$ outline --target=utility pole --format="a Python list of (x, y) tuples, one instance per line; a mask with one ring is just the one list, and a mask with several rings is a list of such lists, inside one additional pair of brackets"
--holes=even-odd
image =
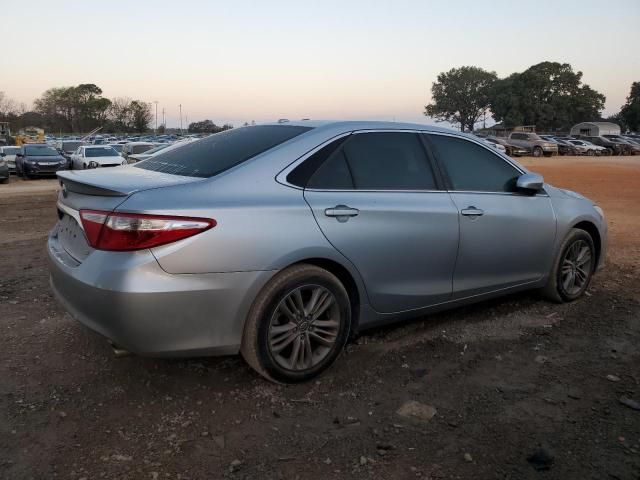
[(158, 130), (158, 100), (154, 101), (155, 105), (155, 127), (154, 136), (158, 137), (157, 136)]
[(182, 108), (181, 104), (179, 104), (179, 108), (180, 124), (180, 133), (182, 136), (183, 132), (182, 117)]
[(164, 125), (165, 129), (166, 132), (166, 127), (165, 112), (165, 108), (163, 108), (162, 111), (162, 125)]

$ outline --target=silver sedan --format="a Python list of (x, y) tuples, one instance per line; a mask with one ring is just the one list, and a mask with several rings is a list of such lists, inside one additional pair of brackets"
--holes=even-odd
[(263, 376), (278, 382), (298, 382), (314, 377), (335, 362), (350, 335), (367, 328), (526, 289), (540, 289), (548, 299), (562, 303), (580, 298), (605, 257), (607, 229), (602, 210), (580, 194), (556, 188), (478, 138), (426, 125), (373, 122), (317, 122), (303, 121), (251, 126), (230, 130), (185, 145), (128, 167), (57, 173), (61, 184), (57, 205), (59, 220), (48, 239), (52, 289), (74, 318), (108, 338), (119, 349), (150, 356), (187, 356), (241, 353), (248, 363)]

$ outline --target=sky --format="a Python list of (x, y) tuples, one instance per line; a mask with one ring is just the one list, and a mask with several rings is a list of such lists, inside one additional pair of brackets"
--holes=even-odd
[(0, 89), (10, 98), (29, 105), (48, 88), (95, 82), (109, 98), (124, 96), (149, 102), (157, 101), (160, 121), (164, 107), (168, 127), (179, 126), (179, 107), (181, 103), (184, 123), (210, 118), (219, 124), (270, 121), (281, 118), (344, 119), (373, 119), (433, 123), (422, 115), (438, 73), (464, 65), (480, 66), (503, 77), (543, 61), (567, 62), (584, 74), (582, 81), (606, 96), (605, 115), (616, 113), (625, 100), (633, 81), (640, 81), (640, 0), (537, 0), (533, 3), (513, 0), (390, 0), (300, 0), (154, 1), (33, 0), (0, 0), (5, 61), (0, 69)]

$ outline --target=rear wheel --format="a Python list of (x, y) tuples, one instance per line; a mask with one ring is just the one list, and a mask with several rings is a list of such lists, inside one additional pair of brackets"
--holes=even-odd
[(565, 239), (560, 249), (552, 270), (547, 284), (542, 291), (543, 295), (550, 300), (559, 303), (574, 301), (584, 294), (591, 280), (595, 267), (595, 249), (593, 240), (588, 233), (580, 229), (572, 229)]
[(255, 300), (247, 319), (241, 347), (241, 353), (249, 365), (269, 380), (284, 383), (294, 383), (308, 380), (318, 375), (332, 364), (342, 351), (350, 332), (351, 312), (349, 297), (342, 283), (330, 272), (312, 265), (299, 264), (282, 271), (269, 282)]
[(594, 153), (596, 153), (592, 150), (588, 150), (587, 153), (588, 156), (594, 156)]

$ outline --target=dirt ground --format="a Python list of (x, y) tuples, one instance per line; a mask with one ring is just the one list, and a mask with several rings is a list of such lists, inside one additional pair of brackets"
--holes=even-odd
[[(44, 247), (46, 234), (55, 221), (55, 180), (25, 181), (14, 179), (0, 191), (0, 479), (163, 479), (268, 478), (547, 479), (640, 479), (640, 413), (619, 401), (624, 397), (640, 400), (640, 157), (594, 159), (558, 157), (550, 159), (526, 159), (522, 162), (555, 185), (579, 191), (603, 206), (611, 229), (607, 268), (595, 277), (586, 297), (572, 304), (556, 305), (540, 300), (535, 293), (520, 294), (366, 333), (348, 348), (335, 366), (315, 382), (294, 386), (272, 385), (253, 373), (239, 357), (163, 360), (135, 357), (115, 358), (104, 339), (72, 320), (54, 300), (49, 289)], [(408, 400), (432, 406), (437, 411), (431, 420), (410, 420), (395, 413)]]

